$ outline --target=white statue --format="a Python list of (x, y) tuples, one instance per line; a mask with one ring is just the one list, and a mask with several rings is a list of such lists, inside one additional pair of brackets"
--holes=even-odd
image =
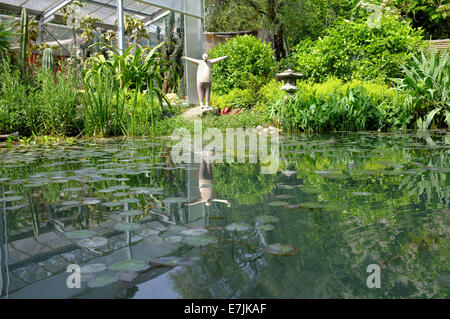
[[(216, 63), (229, 57), (225, 56), (210, 60), (208, 60), (208, 54), (202, 54), (202, 60), (194, 59), (189, 57), (183, 56), (182, 58), (190, 62), (194, 63), (198, 65), (197, 74), (197, 89), (200, 102), (200, 108), (213, 108), (209, 106), (212, 79), (211, 68), (212, 64)], [(205, 98), (205, 106), (203, 101)]]

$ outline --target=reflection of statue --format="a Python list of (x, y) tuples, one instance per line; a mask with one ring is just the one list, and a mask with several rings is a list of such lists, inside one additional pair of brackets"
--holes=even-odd
[(213, 186), (213, 177), (211, 165), (209, 161), (202, 159), (200, 166), (199, 175), (199, 189), (201, 196), (200, 200), (188, 204), (189, 206), (194, 205), (201, 203), (205, 203), (206, 206), (210, 206), (212, 202), (221, 202), (227, 204), (228, 207), (230, 207), (230, 203), (226, 200), (217, 199), (213, 198), (216, 196)]
[(229, 57), (225, 56), (210, 60), (208, 60), (208, 54), (204, 53), (201, 60), (195, 59), (183, 56), (182, 58), (198, 65), (197, 72), (197, 89), (201, 107), (202, 109), (204, 106), (203, 102), (204, 98), (206, 106), (204, 107), (213, 109), (209, 106), (212, 78), (211, 73), (211, 65)]

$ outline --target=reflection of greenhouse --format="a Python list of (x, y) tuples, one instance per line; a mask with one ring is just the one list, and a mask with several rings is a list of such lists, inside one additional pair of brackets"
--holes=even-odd
[[(102, 32), (109, 30), (117, 31), (117, 41), (116, 46), (122, 49), (126, 48), (130, 41), (124, 32), (123, 17), (127, 15), (142, 21), (150, 34), (150, 39), (144, 39), (140, 41), (142, 45), (154, 46), (165, 38), (164, 18), (174, 11), (177, 16), (184, 16), (182, 24), (176, 27), (184, 30), (184, 49), (185, 55), (200, 58), (203, 45), (203, 0), (82, 0), (83, 5), (77, 14), (81, 17), (88, 16), (102, 20), (96, 23), (97, 31)], [(68, 57), (74, 42), (73, 37), (73, 30), (71, 26), (64, 25), (62, 21), (61, 10), (75, 2), (74, 0), (0, 0), (0, 19), (4, 20), (19, 19), (22, 8), (26, 8), (28, 13), (36, 18), (38, 25), (38, 44), (45, 43), (59, 46), (62, 50), (61, 54)], [(184, 68), (185, 72), (186, 94), (192, 103), (196, 103), (197, 97), (195, 82), (196, 67), (188, 63)], [(76, 43), (80, 45), (83, 41), (80, 30), (76, 37)]]
[[(79, 247), (74, 241), (67, 238), (64, 233), (74, 230), (74, 225), (80, 223), (78, 211), (83, 216), (82, 208), (74, 206), (68, 209), (71, 213), (68, 217), (56, 218), (57, 214), (62, 209), (58, 202), (48, 206), (47, 212), (39, 212), (45, 216), (46, 222), (37, 226), (39, 230), (37, 236), (34, 229), (8, 236), (8, 230), (4, 222), (8, 210), (1, 210), (0, 226), (2, 237), (0, 268), (0, 277), (1, 297), (18, 298), (34, 298), (37, 294), (44, 298), (68, 298), (76, 296), (80, 293), (81, 289), (69, 289), (66, 285), (66, 280), (70, 274), (66, 272), (67, 265), (76, 264), (80, 265), (96, 263), (112, 264), (118, 260), (129, 259), (149, 260), (156, 257), (173, 255), (180, 246), (175, 243), (152, 245), (145, 236), (141, 236), (136, 232), (120, 232), (113, 229), (114, 224), (121, 221), (121, 217), (117, 215), (108, 218), (108, 220), (99, 224), (94, 224), (91, 218), (82, 219), (81, 223), (83, 227), (93, 231), (99, 236), (108, 238), (108, 244), (100, 250), (91, 250)], [(162, 227), (169, 227), (175, 224), (180, 225), (205, 226), (207, 210), (203, 204), (192, 207), (185, 204), (198, 198), (198, 167), (190, 167), (185, 171), (187, 198), (179, 198), (174, 202), (161, 202), (169, 214), (166, 219), (164, 215), (152, 214), (139, 221), (142, 226), (155, 228)], [(155, 295), (158, 288), (152, 281), (154, 279), (167, 285), (166, 279), (164, 275), (170, 269), (162, 268), (153, 270), (140, 276), (126, 288), (120, 287), (125, 293), (129, 287), (132, 291), (137, 284), (146, 283), (147, 294), (152, 294), (148, 289), (154, 290)], [(170, 229), (166, 234), (170, 235)], [(98, 296), (104, 298), (103, 294)]]

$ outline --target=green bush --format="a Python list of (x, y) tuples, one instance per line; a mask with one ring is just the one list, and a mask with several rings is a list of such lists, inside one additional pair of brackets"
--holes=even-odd
[(380, 78), (397, 77), (401, 75), (401, 65), (410, 62), (411, 54), (424, 45), (422, 38), (422, 31), (413, 29), (408, 23), (390, 15), (382, 15), (379, 27), (369, 25), (366, 19), (358, 19), (354, 21), (339, 19), (335, 22), (334, 26), (328, 30), (328, 35), (315, 41), (307, 40), (296, 46), (294, 56), (297, 62), (296, 70), (317, 81), (322, 81), (331, 75), (343, 80), (358, 79), (368, 80)]
[(251, 82), (259, 82), (260, 87), (273, 77), (276, 65), (274, 57), (274, 53), (269, 44), (265, 43), (253, 36), (247, 35), (233, 37), (225, 43), (217, 46), (210, 50), (209, 55), (211, 59), (222, 56), (227, 56), (230, 58), (213, 65), (212, 71), (213, 81), (213, 91), (220, 95), (229, 93), (233, 88), (245, 89), (255, 84)]
[(257, 97), (255, 93), (248, 89), (244, 89), (234, 88), (229, 93), (224, 95), (220, 95), (215, 93), (212, 94), (212, 104), (216, 107), (222, 110), (227, 107), (231, 107), (232, 109), (237, 108), (246, 108), (253, 107), (257, 102)]

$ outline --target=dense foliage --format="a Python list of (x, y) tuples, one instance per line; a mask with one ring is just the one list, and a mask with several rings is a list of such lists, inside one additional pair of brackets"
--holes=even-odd
[(228, 56), (228, 59), (222, 61), (214, 65), (212, 73), (213, 79), (213, 91), (219, 94), (226, 94), (234, 88), (244, 89), (251, 85), (251, 81), (258, 81), (265, 82), (274, 75), (274, 71), (276, 64), (273, 57), (274, 53), (270, 46), (255, 37), (247, 35), (238, 36), (229, 40), (225, 43), (214, 47), (209, 53), (211, 59), (222, 56)]
[(352, 21), (342, 19), (336, 22), (333, 27), (328, 30), (328, 35), (315, 41), (306, 40), (297, 46), (294, 55), (297, 64), (296, 68), (310, 78), (321, 81), (332, 75), (347, 81), (353, 78), (366, 79), (373, 79), (399, 76), (401, 72), (401, 64), (407, 63), (411, 58), (411, 54), (423, 45), (420, 30), (413, 30), (409, 24), (392, 16), (385, 15), (380, 21), (379, 27), (368, 24), (365, 19)]

